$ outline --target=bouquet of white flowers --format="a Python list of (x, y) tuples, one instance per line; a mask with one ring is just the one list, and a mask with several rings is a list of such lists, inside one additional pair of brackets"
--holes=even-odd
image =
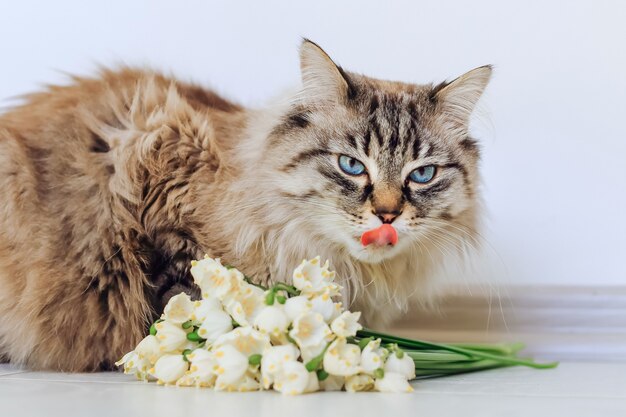
[(335, 300), (342, 288), (334, 282), (335, 273), (329, 270), (328, 262), (322, 264), (319, 257), (301, 263), (293, 272), (293, 285), (277, 283), (268, 288), (251, 283), (238, 269), (220, 264), (220, 259), (206, 258), (192, 263), (191, 273), (202, 292), (202, 299), (194, 302), (184, 292), (172, 297), (159, 320), (153, 324), (148, 335), (116, 364), (124, 366), (125, 373), (136, 375), (138, 379), (165, 384), (214, 388), (219, 391), (246, 391), (272, 389), (291, 395), (323, 390), (411, 392), (412, 388), (408, 381), (415, 378), (445, 375), (512, 365), (525, 365), (539, 368), (556, 366), (556, 364), (539, 364), (514, 356), (521, 347), (517, 345), (445, 345), (407, 339), (366, 330), (358, 322), (361, 313), (347, 311)]

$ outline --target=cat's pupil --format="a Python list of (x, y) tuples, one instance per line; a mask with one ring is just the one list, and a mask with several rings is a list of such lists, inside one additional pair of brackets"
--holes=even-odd
[(420, 167), (419, 169), (418, 167), (418, 171), (419, 175), (423, 175), (425, 171), (425, 168), (424, 167)]

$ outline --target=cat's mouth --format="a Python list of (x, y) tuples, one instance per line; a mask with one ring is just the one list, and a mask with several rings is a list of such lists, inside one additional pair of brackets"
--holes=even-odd
[(395, 246), (398, 241), (398, 234), (395, 228), (390, 224), (382, 224), (382, 225), (374, 229), (364, 232), (361, 236), (360, 240), (363, 247), (367, 247), (372, 245), (378, 247), (383, 246)]
[(353, 236), (356, 245), (352, 246), (352, 252), (353, 256), (363, 262), (370, 263), (378, 263), (396, 255), (399, 250), (398, 243), (399, 239), (397, 230), (390, 224), (384, 224), (374, 229), (363, 232), (360, 236)]

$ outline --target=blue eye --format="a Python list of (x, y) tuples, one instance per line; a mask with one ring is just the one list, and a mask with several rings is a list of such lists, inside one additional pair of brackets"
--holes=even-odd
[(423, 184), (427, 183), (431, 181), (435, 175), (436, 171), (436, 167), (433, 165), (429, 165), (420, 167), (412, 171), (409, 175), (409, 179), (417, 183)]
[(341, 155), (338, 160), (339, 166), (344, 173), (351, 175), (362, 175), (365, 171), (365, 166), (361, 162), (354, 158), (345, 155)]

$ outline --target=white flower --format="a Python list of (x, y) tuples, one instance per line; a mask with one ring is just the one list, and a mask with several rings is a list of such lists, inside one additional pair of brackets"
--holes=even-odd
[(233, 392), (233, 391), (242, 392), (257, 391), (261, 389), (260, 384), (258, 380), (258, 375), (252, 372), (248, 371), (244, 376), (234, 383), (226, 386), (222, 386), (218, 390)]
[(362, 371), (369, 374), (373, 374), (378, 368), (383, 368), (384, 364), (383, 362), (386, 354), (386, 349), (380, 347), (381, 339), (377, 339), (369, 342), (362, 351), (360, 364)]
[(227, 345), (232, 346), (246, 357), (246, 359), (255, 354), (262, 354), (265, 350), (271, 346), (268, 335), (262, 333), (249, 327), (239, 327), (219, 337), (214, 343), (214, 347), (219, 347)]
[(298, 317), (303, 314), (309, 312), (313, 308), (313, 304), (311, 302), (308, 297), (300, 295), (293, 297), (287, 299), (284, 306), (286, 315), (291, 323)]
[(146, 380), (148, 376), (148, 372), (151, 366), (150, 362), (147, 358), (139, 356), (135, 351), (131, 351), (124, 355), (120, 360), (115, 363), (117, 366), (124, 365), (124, 374), (134, 374), (138, 379), (142, 380)]
[(151, 363), (149, 364), (154, 364), (161, 354), (160, 348), (160, 344), (156, 336), (148, 335), (136, 346), (135, 351), (141, 358), (145, 358)]
[(336, 316), (336, 309), (335, 304), (327, 291), (322, 294), (323, 295), (315, 296), (311, 299), (311, 301), (313, 311), (320, 313), (323, 317), (325, 322), (329, 323), (332, 318)]
[(311, 360), (322, 354), (328, 345), (328, 342), (324, 341), (320, 343), (321, 344), (306, 347), (301, 349), (301, 354), (302, 360), (305, 364)]
[(292, 329), (289, 333), (290, 337), (297, 343), (300, 348), (304, 348), (318, 346), (324, 342), (328, 342), (332, 336), (332, 334), (328, 326), (325, 322), (321, 314), (313, 312), (309, 312), (301, 315), (294, 320)]
[(293, 285), (300, 290), (303, 294), (308, 295), (320, 294), (328, 292), (330, 296), (339, 295), (340, 287), (336, 284), (332, 282), (335, 276), (335, 272), (328, 271), (329, 262), (327, 261), (322, 267), (319, 256), (309, 261), (305, 260), (294, 270), (293, 277)]
[(183, 376), (176, 381), (175, 385), (177, 386), (190, 387), (194, 386), (201, 387), (209, 387), (212, 385), (202, 385), (196, 382), (196, 380), (195, 376), (188, 371)]
[(309, 372), (307, 385), (305, 388), (304, 393), (307, 393), (319, 391), (320, 387), (318, 378), (316, 372)]
[(346, 338), (347, 337), (355, 336), (358, 330), (362, 330), (362, 326), (358, 322), (361, 315), (361, 312), (356, 312), (344, 311), (339, 317), (335, 318), (331, 324), (331, 330), (338, 336)]
[(227, 390), (229, 386), (231, 386), (242, 379), (248, 368), (248, 357), (231, 345), (227, 344), (216, 348), (213, 352), (213, 356), (215, 360), (214, 372), (217, 376), (215, 383), (216, 390)]
[(193, 351), (191, 353), (187, 354), (187, 358), (191, 363), (190, 371), (196, 373), (201, 376), (209, 376), (213, 371), (215, 363), (214, 354), (205, 349), (200, 348)]
[[(192, 263), (192, 276), (202, 292), (202, 300), (193, 302), (185, 292), (172, 297), (164, 309), (161, 319), (155, 324), (156, 334), (145, 337), (132, 352), (128, 353), (115, 364), (124, 366), (124, 372), (134, 374), (140, 379), (156, 378), (159, 384), (175, 384), (181, 386), (212, 387), (218, 391), (252, 391), (272, 388), (287, 395), (292, 395), (324, 390), (370, 391), (374, 389), (385, 392), (413, 391), (407, 380), (416, 377), (413, 359), (407, 353), (401, 358), (380, 346), (380, 339), (370, 341), (362, 350), (356, 344), (347, 342), (363, 327), (358, 323), (361, 313), (344, 311), (341, 303), (334, 300), (342, 287), (333, 282), (336, 273), (329, 271), (329, 263), (321, 264), (320, 257), (304, 261), (294, 270), (293, 284), (302, 294), (294, 297), (282, 297), (272, 305), (265, 305), (266, 291), (249, 283), (239, 270), (224, 267), (218, 259), (206, 258)], [(308, 363), (326, 372), (307, 372)], [(207, 341), (206, 346), (197, 342), (198, 336)], [(195, 328), (198, 335), (190, 334)]]
[(415, 364), (412, 358), (408, 354), (404, 353), (402, 358), (398, 358), (396, 353), (390, 354), (385, 363), (384, 369), (385, 373), (397, 373), (401, 375), (406, 379), (413, 379), (415, 376)]
[(265, 306), (265, 292), (261, 289), (244, 282), (240, 289), (237, 293), (232, 295), (225, 305), (225, 309), (233, 318), (236, 322), (243, 326), (251, 325), (254, 321), (256, 317)]
[(283, 334), (287, 329), (289, 325), (288, 319), (282, 308), (276, 305), (267, 306), (260, 311), (255, 320), (254, 324), (261, 332), (277, 337)]
[(216, 310), (223, 311), (222, 304), (217, 298), (213, 297), (208, 297), (210, 298), (205, 298), (199, 301), (194, 301), (194, 310), (191, 316), (191, 320), (202, 323), (211, 312)]
[(187, 343), (187, 332), (179, 325), (171, 323), (167, 321), (164, 321), (154, 324), (157, 331), (156, 336), (160, 344), (159, 348), (161, 352), (173, 352), (182, 349)]
[(329, 322), (331, 322), (340, 315), (343, 311), (342, 302), (337, 302), (333, 303), (334, 307), (334, 311), (329, 320)]
[(291, 361), (283, 364), (281, 371), (275, 376), (274, 389), (288, 395), (295, 395), (303, 393), (309, 385), (309, 373), (303, 363), (296, 361)]
[(282, 365), (285, 363), (297, 360), (300, 354), (297, 348), (292, 344), (285, 344), (287, 345), (275, 346), (270, 347), (263, 352), (261, 363), (261, 370), (262, 380), (264, 388), (268, 389), (274, 381), (274, 377), (282, 370)]
[(259, 391), (261, 388), (260, 383), (257, 378), (253, 378), (248, 376), (244, 376), (244, 380), (239, 382), (237, 386), (238, 391), (241, 392)]
[(197, 332), (200, 337), (206, 339), (208, 343), (213, 343), (218, 337), (227, 333), (233, 330), (232, 319), (227, 313), (222, 310), (216, 310), (211, 311), (203, 321)]
[(166, 354), (159, 358), (150, 372), (159, 382), (167, 384), (175, 383), (180, 378), (185, 375), (185, 373), (188, 369), (188, 364), (180, 354)]
[(329, 374), (341, 376), (350, 376), (356, 374), (360, 371), (360, 367), (359, 367), (361, 352), (358, 345), (348, 344), (344, 338), (337, 338), (328, 348), (324, 355), (323, 364), (324, 368)]
[(382, 392), (412, 392), (413, 389), (404, 376), (400, 374), (391, 372), (385, 372), (384, 377), (375, 381), (375, 390)]
[(233, 276), (226, 267), (222, 266), (220, 260), (207, 257), (199, 261), (192, 261), (192, 266), (190, 270), (195, 282), (201, 289), (203, 298), (216, 297), (222, 300), (227, 296), (231, 290)]
[(209, 387), (213, 386), (216, 376), (214, 372), (216, 363), (213, 353), (205, 349), (197, 349), (187, 355), (187, 359), (191, 362), (191, 366), (187, 375), (179, 381), (178, 385), (193, 385), (205, 387)]
[(345, 381), (345, 377), (333, 375), (329, 375), (323, 381), (319, 381), (319, 385), (321, 390), (328, 391), (341, 391), (344, 385)]
[(194, 304), (186, 293), (181, 293), (172, 297), (167, 304), (164, 309), (163, 319), (174, 324), (181, 324), (189, 320), (194, 310)]
[(346, 378), (345, 387), (347, 392), (370, 391), (374, 389), (374, 380), (371, 376), (362, 374), (356, 374), (358, 375), (353, 375)]

